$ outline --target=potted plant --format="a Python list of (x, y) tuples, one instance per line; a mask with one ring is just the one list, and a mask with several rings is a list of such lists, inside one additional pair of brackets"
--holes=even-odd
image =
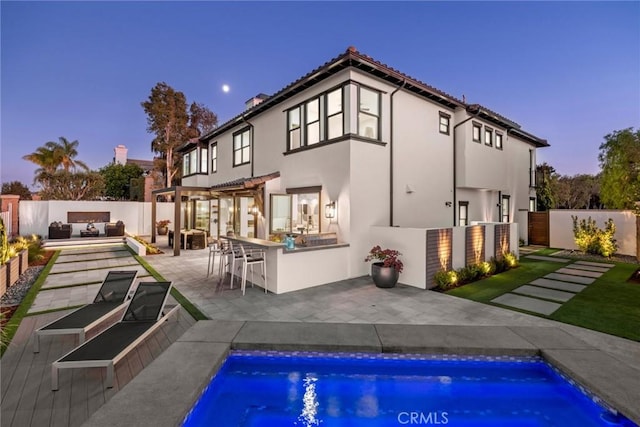
[(382, 288), (390, 288), (395, 286), (403, 269), (403, 263), (399, 258), (400, 254), (397, 250), (387, 249), (381, 249), (380, 245), (375, 245), (370, 251), (368, 255), (365, 259), (365, 262), (374, 261), (371, 266), (371, 275), (376, 286)]
[(160, 220), (156, 222), (156, 226), (157, 234), (160, 235), (167, 235), (168, 231), (168, 224), (172, 221), (168, 220)]

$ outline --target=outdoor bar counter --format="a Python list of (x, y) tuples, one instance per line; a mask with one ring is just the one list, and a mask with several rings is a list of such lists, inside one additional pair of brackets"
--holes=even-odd
[[(235, 243), (249, 244), (266, 250), (267, 278), (268, 290), (276, 294), (280, 294), (347, 279), (348, 275), (348, 244), (337, 244), (303, 247), (287, 250), (284, 244), (256, 238), (220, 236)], [(256, 285), (262, 286), (262, 279), (255, 276)]]

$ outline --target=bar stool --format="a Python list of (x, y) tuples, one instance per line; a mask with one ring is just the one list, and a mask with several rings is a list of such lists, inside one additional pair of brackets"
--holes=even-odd
[(222, 262), (223, 246), (223, 242), (219, 240), (215, 240), (209, 244), (208, 268), (207, 273), (208, 278), (213, 271), (215, 266), (215, 260), (216, 256), (220, 256), (220, 263)]
[(247, 272), (247, 267), (251, 266), (252, 287), (254, 283), (254, 273), (253, 266), (260, 263), (262, 279), (263, 278), (265, 294), (268, 293), (266, 270), (266, 251), (262, 248), (251, 248), (249, 252), (245, 249), (244, 245), (240, 245), (242, 260), (242, 278), (241, 287), (243, 295), (245, 295)]

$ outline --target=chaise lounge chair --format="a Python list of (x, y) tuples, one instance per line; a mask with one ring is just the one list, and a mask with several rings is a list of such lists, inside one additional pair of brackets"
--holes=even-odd
[(86, 333), (91, 329), (104, 321), (126, 306), (126, 298), (137, 275), (137, 271), (110, 271), (104, 281), (93, 302), (78, 309), (42, 327), (34, 332), (34, 353), (39, 353), (40, 337), (46, 335), (77, 334), (79, 338), (79, 344), (84, 343)]
[(162, 312), (171, 287), (171, 282), (141, 282), (138, 287), (121, 321), (112, 326), (56, 361), (52, 365), (52, 390), (58, 390), (59, 383), (58, 378), (59, 369), (74, 368), (107, 367), (106, 384), (107, 389), (113, 387), (114, 375), (114, 365), (159, 327), (170, 316), (179, 310), (180, 305), (176, 305), (165, 313)]

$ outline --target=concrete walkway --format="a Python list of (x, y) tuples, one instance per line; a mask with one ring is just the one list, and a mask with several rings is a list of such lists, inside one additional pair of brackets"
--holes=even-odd
[[(497, 297), (490, 301), (498, 304), (548, 316), (560, 308), (562, 304), (568, 301), (609, 270), (614, 264), (580, 261), (558, 268), (556, 271), (545, 276)], [(526, 258), (537, 260), (550, 260), (556, 262), (566, 262), (570, 260), (540, 256), (530, 255)]]

